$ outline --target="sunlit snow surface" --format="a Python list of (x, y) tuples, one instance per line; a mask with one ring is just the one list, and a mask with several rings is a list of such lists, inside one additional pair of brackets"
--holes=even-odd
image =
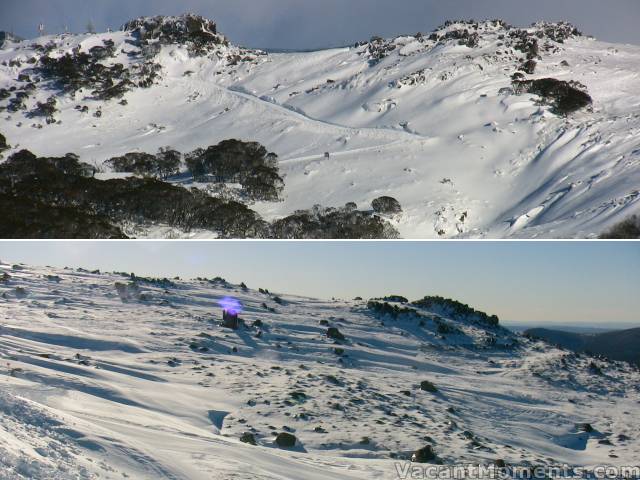
[[(130, 281), (121, 275), (1, 264), (0, 277), (6, 271), (11, 277), (0, 285), (0, 479), (63, 478), (209, 479), (396, 479), (393, 455), (406, 456), (429, 442), (445, 464), (487, 464), (500, 457), (510, 464), (632, 465), (640, 458), (638, 373), (627, 366), (597, 361), (603, 375), (589, 372), (589, 357), (575, 358), (558, 349), (524, 339), (502, 329), (487, 329), (464, 320), (439, 319), (461, 332), (440, 336), (432, 319), (420, 326), (416, 319), (375, 318), (362, 301), (327, 301), (279, 294), (280, 300), (251, 288), (213, 282), (180, 280), (156, 286), (139, 281), (141, 299), (123, 303), (114, 284)], [(235, 331), (220, 327), (220, 299), (234, 297), (243, 303), (245, 327)], [(287, 426), (298, 439), (297, 447), (288, 450), (277, 448), (273, 438)], [(347, 339), (339, 346), (326, 336), (327, 324), (338, 328)], [(418, 390), (421, 380), (429, 380), (439, 388), (436, 394)], [(254, 431), (257, 447), (239, 442), (241, 433)], [(590, 434), (579, 431), (580, 423), (590, 423), (596, 431)], [(496, 346), (487, 347), (486, 338), (495, 334)], [(503, 348), (516, 340), (520, 343), (516, 349)], [(419, 311), (437, 319), (437, 312)], [(341, 357), (333, 349), (345, 349)]]
[[(315, 205), (340, 206), (352, 201), (365, 210), (374, 198), (387, 194), (399, 200), (404, 212), (391, 220), (403, 238), (493, 237), (593, 237), (637, 210), (640, 193), (640, 47), (610, 44), (583, 37), (572, 38), (544, 53), (533, 78), (550, 77), (584, 83), (594, 100), (593, 112), (581, 111), (564, 120), (536, 105), (534, 96), (499, 94), (501, 88), (508, 87), (522, 55), (507, 54), (497, 31), (484, 31), (477, 49), (450, 43), (416, 42), (413, 36), (395, 38), (396, 49), (380, 62), (371, 66), (361, 47), (302, 53), (275, 53), (231, 66), (217, 56), (190, 58), (184, 46), (164, 46), (155, 60), (162, 65), (161, 80), (149, 89), (137, 89), (125, 95), (128, 105), (90, 100), (90, 91), (60, 99), (59, 125), (30, 126), (44, 121), (5, 112), (0, 116), (0, 129), (14, 149), (27, 148), (41, 155), (80, 154), (81, 160), (98, 164), (113, 156), (136, 150), (151, 152), (168, 145), (185, 152), (230, 138), (259, 141), (279, 156), (279, 166), (285, 182), (282, 202), (264, 202), (252, 206), (269, 221)], [(129, 64), (130, 34), (119, 32), (54, 38), (61, 45), (57, 54), (79, 45), (84, 52), (108, 38), (113, 39), (119, 56), (108, 61)], [(29, 41), (0, 51), (0, 62), (31, 57), (34, 52)], [(23, 62), (21, 67), (0, 66), (0, 87), (14, 85), (19, 72), (32, 66)], [(141, 236), (178, 236), (182, 233), (160, 228), (137, 232)], [(398, 81), (413, 74), (425, 78), (413, 85), (400, 85)], [(40, 90), (27, 104), (45, 100), (52, 92)], [(82, 114), (73, 107), (89, 105), (89, 113)], [(91, 116), (102, 103), (102, 118)], [(195, 232), (191, 236), (212, 236), (207, 232)], [(38, 39), (42, 45), (55, 37)]]

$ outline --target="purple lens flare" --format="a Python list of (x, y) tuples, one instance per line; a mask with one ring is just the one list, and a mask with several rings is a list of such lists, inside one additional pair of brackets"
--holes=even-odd
[(232, 315), (236, 315), (240, 314), (242, 310), (242, 306), (240, 302), (236, 299), (231, 297), (225, 297), (218, 301), (220, 306), (227, 312)]

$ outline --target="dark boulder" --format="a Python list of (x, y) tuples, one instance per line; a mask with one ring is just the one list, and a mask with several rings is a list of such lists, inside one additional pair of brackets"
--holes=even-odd
[(415, 463), (425, 463), (432, 462), (437, 459), (437, 457), (431, 445), (426, 445), (426, 446), (415, 451), (411, 457), (411, 461)]
[(431, 382), (427, 380), (425, 380), (420, 383), (420, 389), (427, 392), (436, 393), (438, 390), (436, 386)]
[(594, 432), (595, 430), (591, 424), (587, 423), (583, 423), (583, 424), (578, 425), (578, 429), (583, 432), (590, 433)]
[(331, 338), (335, 340), (341, 341), (345, 340), (345, 338), (343, 334), (335, 327), (329, 327), (326, 333), (327, 337)]
[(217, 33), (217, 28), (215, 22), (200, 16), (191, 14), (186, 14), (176, 17), (166, 16), (140, 17), (128, 22), (123, 26), (123, 30), (132, 32), (141, 44), (156, 40), (163, 44), (182, 44), (187, 46), (192, 54), (201, 55), (210, 51), (218, 45), (228, 45), (228, 41), (221, 35)]
[(297, 440), (295, 436), (289, 433), (285, 432), (281, 432), (276, 436), (275, 442), (279, 447), (286, 448), (290, 448), (295, 446)]

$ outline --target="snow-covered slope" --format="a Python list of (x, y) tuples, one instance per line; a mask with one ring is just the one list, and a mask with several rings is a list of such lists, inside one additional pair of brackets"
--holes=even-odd
[[(0, 264), (0, 479), (46, 478), (233, 479), (396, 478), (395, 464), (428, 443), (444, 465), (465, 464), (488, 465), (501, 458), (509, 465), (632, 465), (640, 452), (638, 435), (639, 372), (628, 365), (578, 356), (514, 334), (479, 315), (454, 315), (443, 303), (397, 304), (397, 315), (383, 314), (364, 301), (328, 301), (262, 292), (216, 279), (150, 281), (121, 274)], [(242, 303), (244, 325), (237, 330), (222, 327), (220, 301), (229, 296)], [(284, 431), (298, 438), (294, 448), (279, 448), (273, 438)], [(329, 327), (336, 327), (345, 340), (334, 340), (327, 335)], [(240, 442), (244, 433), (251, 433), (257, 445)], [(422, 381), (432, 382), (435, 393), (419, 388)]]
[[(22, 72), (39, 79), (36, 67), (42, 55), (59, 56), (66, 52), (86, 52), (108, 40), (114, 41), (115, 53), (101, 62), (111, 66), (119, 63), (130, 69), (146, 63), (159, 66), (158, 76), (150, 88), (131, 88), (121, 99), (95, 100), (86, 88), (73, 95), (57, 93), (51, 82), (41, 81), (25, 102), (26, 110), (2, 114), (0, 129), (13, 149), (27, 148), (39, 155), (79, 154), (82, 161), (100, 164), (111, 157), (133, 151), (155, 152), (167, 144), (185, 153), (230, 138), (258, 141), (279, 156), (279, 167), (285, 182), (282, 202), (262, 202), (251, 206), (269, 221), (318, 204), (336, 207), (352, 201), (365, 210), (373, 199), (386, 194), (399, 200), (404, 212), (390, 219), (403, 237), (424, 238), (469, 237), (593, 237), (638, 210), (640, 175), (639, 115), (640, 93), (640, 47), (605, 43), (577, 34), (568, 25), (542, 25), (520, 30), (496, 22), (450, 23), (430, 35), (404, 36), (389, 40), (379, 39), (354, 47), (313, 52), (268, 54), (238, 48), (226, 41), (198, 55), (184, 42), (167, 40), (161, 48), (142, 48), (132, 30), (94, 35), (52, 36), (10, 45), (0, 52), (0, 88), (25, 87), (27, 81), (15, 81)], [(537, 105), (538, 96), (511, 92), (513, 74), (522, 69), (527, 53), (536, 64), (534, 73), (523, 75), (528, 79), (550, 78), (581, 83), (593, 100), (592, 106), (564, 117), (550, 112), (550, 107)], [(57, 99), (56, 123), (26, 117), (37, 101), (43, 102), (54, 93)], [(522, 38), (537, 39), (534, 52), (522, 47)], [(75, 109), (87, 105), (88, 113)]]

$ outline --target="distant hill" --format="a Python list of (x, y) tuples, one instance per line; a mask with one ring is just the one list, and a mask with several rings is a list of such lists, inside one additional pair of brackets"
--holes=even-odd
[(553, 344), (578, 352), (588, 352), (605, 356), (612, 359), (626, 361), (640, 365), (640, 351), (638, 347), (640, 340), (640, 328), (636, 328), (600, 333), (578, 333), (541, 328), (534, 328), (525, 330), (524, 334), (541, 339)]

